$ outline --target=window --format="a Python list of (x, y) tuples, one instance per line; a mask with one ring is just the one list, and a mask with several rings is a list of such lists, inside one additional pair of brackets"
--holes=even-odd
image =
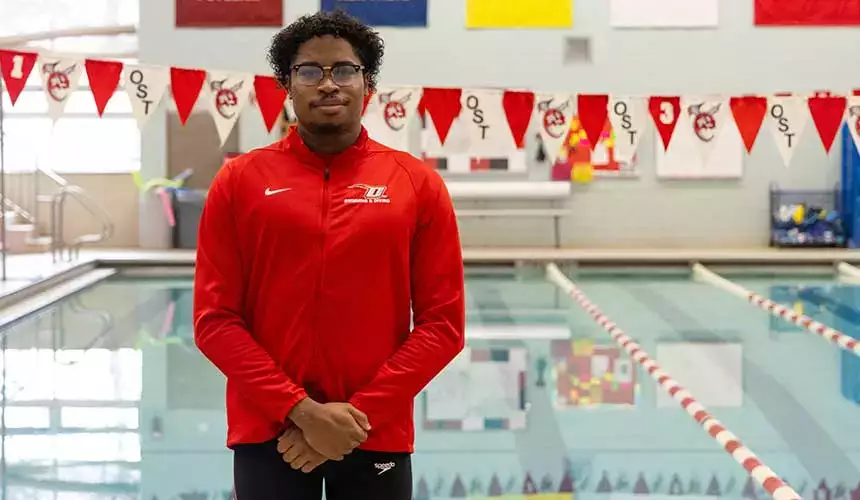
[[(85, 72), (81, 74), (78, 90), (70, 97), (62, 116), (54, 125), (47, 115), (47, 100), (37, 66), (31, 74), (26, 87), (13, 108), (7, 94), (3, 93), (5, 148), (5, 169), (9, 172), (32, 172), (36, 165), (42, 165), (60, 173), (118, 173), (138, 170), (140, 165), (140, 134), (127, 96), (121, 89), (117, 90), (108, 105), (103, 117), (98, 117)], [(78, 0), (3, 0), (0, 4), (0, 37), (74, 28), (134, 25), (138, 20), (139, 0), (89, 0), (84, 9)], [(137, 50), (137, 35), (116, 35), (60, 38), (31, 44), (33, 50), (40, 49), (58, 53), (79, 54), (81, 58), (103, 56), (112, 59), (123, 54), (134, 54)]]

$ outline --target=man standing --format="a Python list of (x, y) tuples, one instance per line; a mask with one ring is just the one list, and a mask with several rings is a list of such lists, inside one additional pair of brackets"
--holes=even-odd
[(205, 356), (227, 377), (227, 444), (233, 451), (237, 500), (320, 500), (324, 485), (327, 500), (412, 500), (411, 455), (414, 440), (413, 399), (463, 348), (465, 315), (463, 264), (457, 225), (450, 197), (440, 176), (414, 157), (374, 142), (361, 125), (363, 102), (374, 90), (385, 46), (376, 32), (343, 13), (321, 13), (301, 18), (275, 35), (268, 55), (277, 79), (288, 90), (298, 122), (296, 131), (277, 143), (246, 153), (224, 166), (212, 183), (200, 222), (194, 297), (195, 341)]

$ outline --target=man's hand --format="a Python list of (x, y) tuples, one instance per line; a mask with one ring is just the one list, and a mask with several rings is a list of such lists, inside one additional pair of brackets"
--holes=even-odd
[[(278, 452), (282, 454), (284, 461), (290, 464), (293, 469), (300, 470), (305, 473), (309, 473), (324, 463), (327, 459), (322, 455), (311, 447), (304, 438), (302, 431), (296, 427), (291, 427), (279, 438), (277, 446)], [(341, 457), (334, 460), (343, 460)]]
[(304, 438), (311, 447), (328, 459), (337, 459), (349, 453), (367, 439), (367, 433), (371, 429), (366, 415), (348, 403), (332, 403), (320, 404), (307, 397), (294, 407), (288, 417), (302, 430)]

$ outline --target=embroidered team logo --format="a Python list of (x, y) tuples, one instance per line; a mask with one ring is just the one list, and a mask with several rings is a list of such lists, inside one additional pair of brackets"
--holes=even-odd
[(705, 103), (700, 103), (689, 106), (688, 113), (693, 116), (693, 130), (696, 135), (702, 142), (711, 142), (715, 137), (717, 126), (715, 115), (719, 112), (722, 103), (717, 103), (707, 108)]
[(567, 131), (568, 125), (564, 112), (571, 102), (567, 100), (557, 106), (553, 106), (553, 100), (549, 99), (538, 104), (538, 109), (542, 116), (542, 125), (546, 133), (551, 137), (555, 139), (561, 138)]
[(344, 199), (344, 203), (350, 204), (367, 203), (390, 203), (390, 198), (386, 195), (387, 186), (375, 186), (364, 184), (353, 184), (348, 188), (361, 192), (361, 197), (358, 196)]
[(396, 90), (379, 94), (379, 102), (382, 107), (383, 118), (387, 126), (394, 131), (399, 131), (403, 129), (407, 121), (407, 109), (405, 104), (410, 100), (412, 93), (410, 92), (397, 100), (394, 96)]
[(46, 79), (47, 87), (47, 91), (49, 95), (54, 101), (61, 102), (67, 98), (71, 85), (69, 76), (75, 71), (76, 67), (74, 63), (64, 69), (59, 67), (60, 63), (59, 61), (43, 64), (42, 69), (43, 74), (47, 75)]
[(235, 115), (234, 109), (239, 103), (239, 99), (237, 93), (242, 87), (245, 82), (241, 80), (231, 87), (225, 87), (226, 79), (224, 80), (210, 82), (210, 89), (214, 92), (215, 108), (219, 115), (226, 119), (232, 119)]

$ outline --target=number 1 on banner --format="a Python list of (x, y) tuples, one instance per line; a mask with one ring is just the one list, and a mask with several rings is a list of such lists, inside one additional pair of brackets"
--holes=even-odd
[(34, 53), (0, 50), (0, 68), (2, 68), (2, 75), (7, 92), (9, 93), (12, 104), (14, 106), (18, 97), (24, 88), (27, 80), (37, 60), (38, 54)]

